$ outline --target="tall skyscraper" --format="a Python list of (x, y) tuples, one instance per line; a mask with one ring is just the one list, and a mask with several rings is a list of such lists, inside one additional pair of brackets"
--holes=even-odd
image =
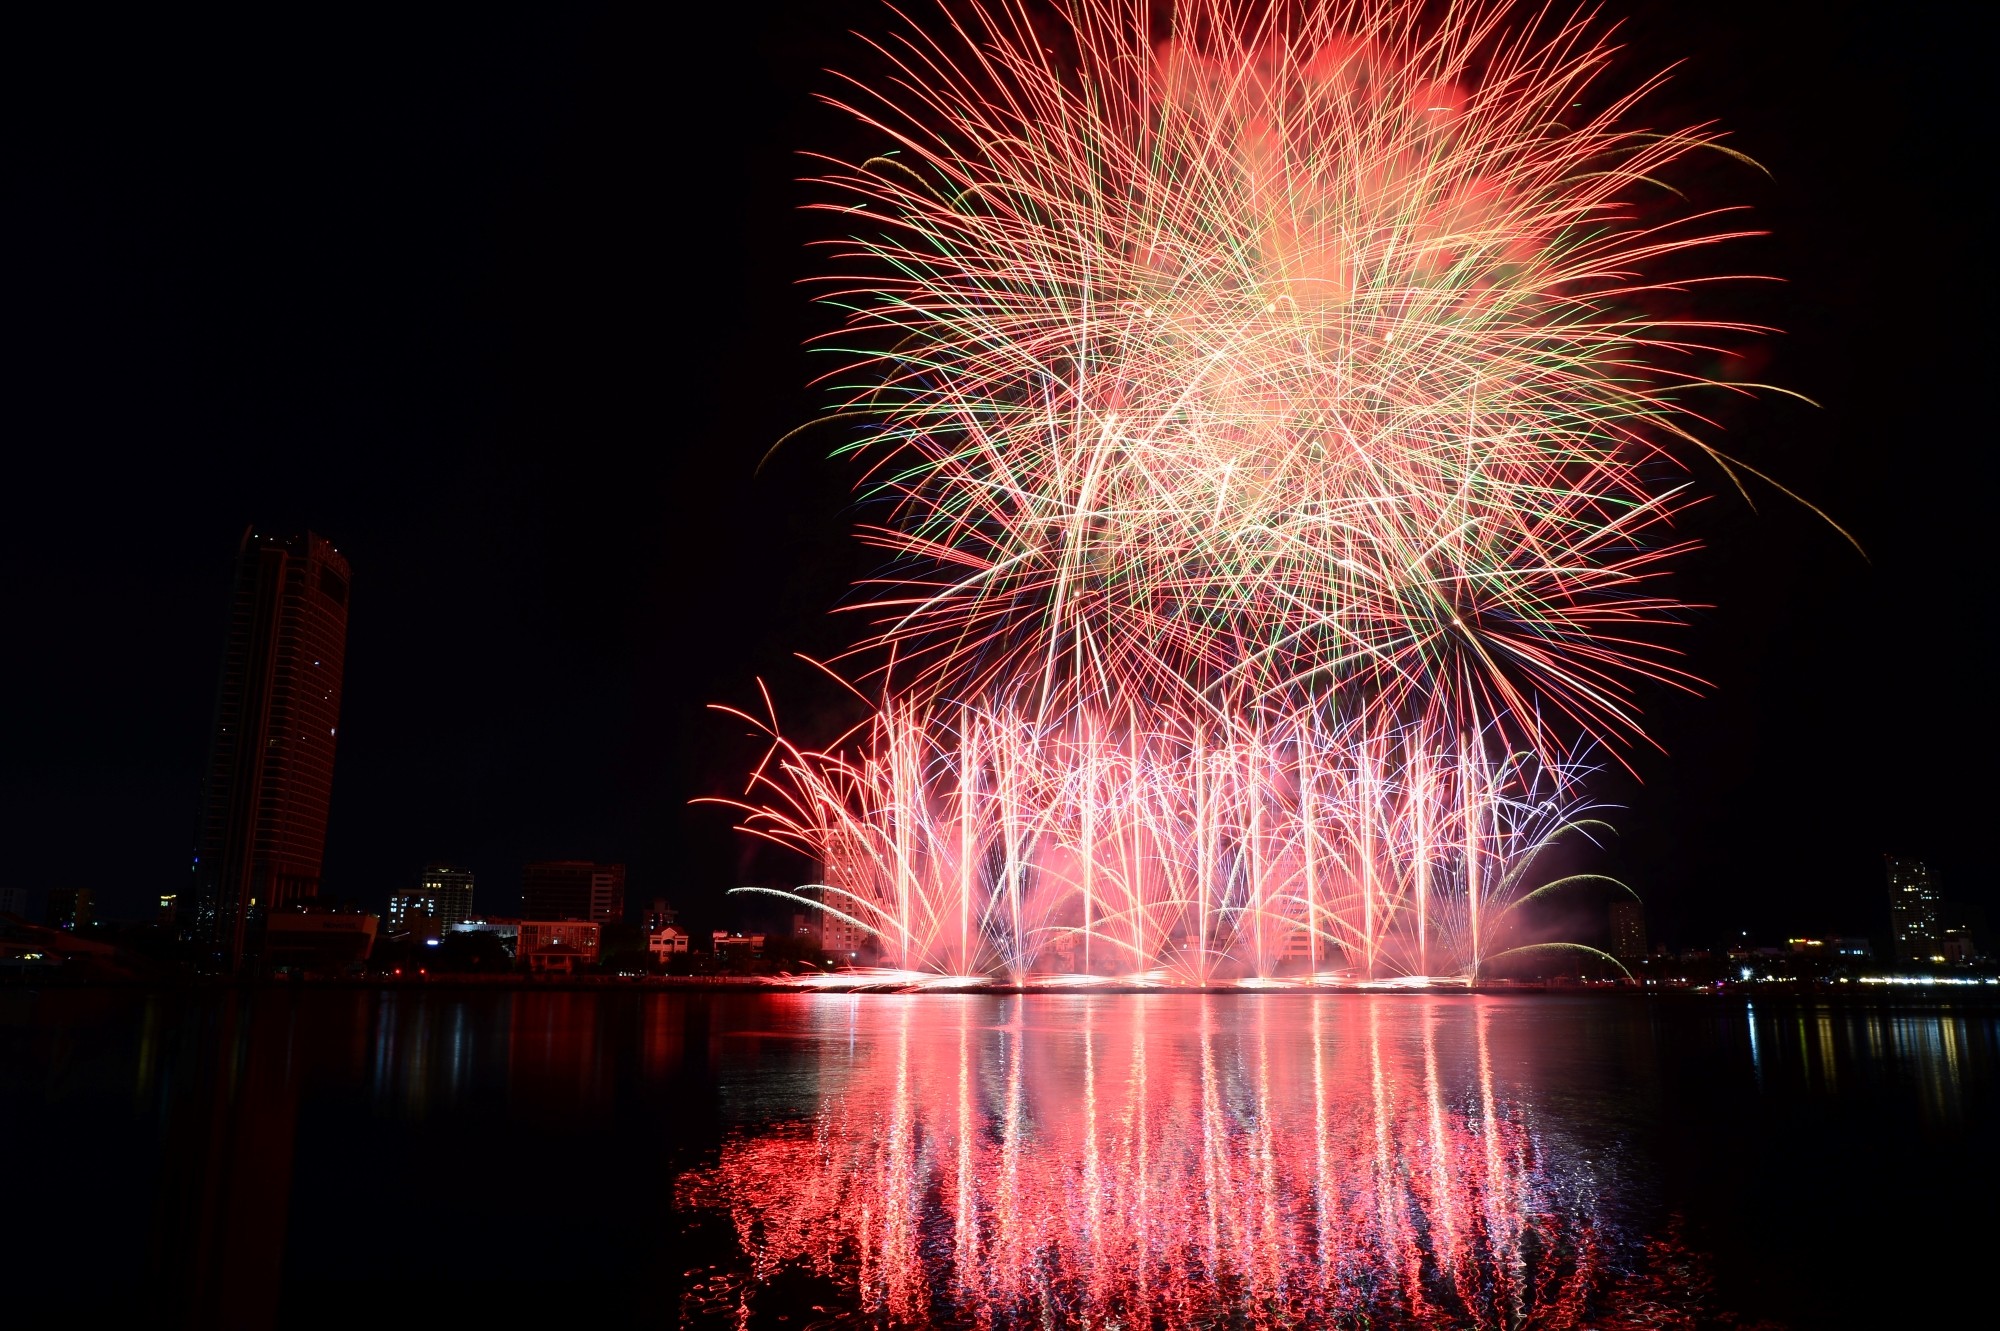
[(218, 966), (235, 971), (256, 948), (256, 923), (267, 912), (313, 898), (318, 894), (336, 747), (349, 593), (349, 565), (332, 545), (311, 533), (287, 536), (247, 529), (238, 552), (197, 841), (193, 896), (195, 935)]
[(1895, 956), (1899, 962), (1926, 963), (1941, 958), (1940, 898), (1927, 866), (1919, 860), (1885, 856)]
[(448, 930), (454, 925), (473, 917), (474, 875), (470, 870), (434, 863), (425, 866), (421, 871), (419, 885), (421, 890), (430, 893), (435, 903), (434, 911), (443, 929)]
[(625, 865), (585, 861), (553, 861), (530, 863), (524, 869), (522, 918), (543, 921), (586, 920), (604, 923), (624, 920)]

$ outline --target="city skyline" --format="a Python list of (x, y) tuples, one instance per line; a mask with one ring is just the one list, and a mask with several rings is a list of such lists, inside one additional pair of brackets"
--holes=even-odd
[[(349, 569), (333, 544), (309, 532), (291, 535), (260, 534), (254, 525), (244, 528), (230, 591), (229, 630), (222, 655), (207, 790), (224, 791), (222, 802), (204, 792), (197, 851), (219, 846), (234, 747), (225, 742), (232, 720), (241, 729), (246, 661), (261, 650), (265, 694), (278, 695), (281, 718), (299, 687), (300, 651), (316, 643), (321, 658), (310, 663), (326, 686), (307, 706), (314, 724), (279, 723), (292, 747), (309, 734), (312, 751), (303, 755), (304, 780), (278, 778), (262, 809), (236, 821), (256, 846), (256, 867), (238, 871), (248, 901), (268, 878), (279, 886), (259, 904), (283, 906), (314, 901), (320, 895), (315, 848), (324, 844), (334, 750), (338, 720)], [(485, 916), (625, 922), (625, 863), (541, 859), (490, 875)], [(1763, 931), (1774, 938), (1800, 928), (1834, 924), (1882, 942), (1899, 961), (1926, 961), (1939, 952), (1946, 931), (1964, 932), (1965, 921), (1947, 927), (1939, 915), (1941, 895), (1926, 861), (1887, 853), (1891, 901), (1887, 911), (1850, 908), (1840, 921), (1799, 913)], [(432, 859), (417, 872), (415, 884), (332, 894), (330, 904), (378, 912), (385, 932), (403, 928), (406, 914), (437, 917), (441, 931), (475, 915), (471, 907), (474, 871)], [(229, 890), (214, 876), (204, 879), (202, 855), (197, 854), (193, 888), (178, 898), (180, 923), (199, 937), (227, 938), (228, 920), (236, 918), (237, 949), (247, 910), (229, 914)], [(707, 924), (740, 921), (761, 909), (751, 901), (723, 905), (720, 886), (706, 893), (698, 886), (671, 900), (676, 908)], [(1637, 925), (1625, 908), (1613, 904), (1603, 939), (1617, 956), (1638, 955), (1625, 948), (1629, 937), (1646, 938), (1652, 911), (1642, 897)], [(66, 881), (6, 888), (21, 902), (98, 897), (103, 887)], [(133, 908), (115, 888), (110, 894), (119, 918), (132, 923), (177, 909), (163, 883), (160, 892), (136, 894), (159, 905), (156, 912)], [(1679, 947), (1698, 947), (1739, 933), (1726, 922), (1709, 928), (1662, 930)], [(1983, 921), (1985, 901), (1976, 886), (1954, 897), (1951, 908)], [(286, 787), (301, 787), (305, 816), (288, 810)], [(293, 850), (284, 876), (272, 868), (281, 841)], [(1907, 893), (1922, 894), (1921, 921), (1911, 924)], [(564, 892), (557, 883), (575, 869), (583, 872), (576, 891)], [(523, 882), (517, 899), (494, 883)], [(545, 880), (537, 901), (536, 876)]]
[[(58, 627), (51, 652), (16, 664), (22, 694), (46, 701), (7, 760), (14, 809), (68, 844), (109, 815), (122, 833), (87, 875), (55, 850), (31, 847), (6, 886), (90, 886), (108, 913), (139, 916), (184, 867), (233, 531), (246, 519), (325, 531), (373, 573), (353, 627), (348, 711), (326, 855), (326, 894), (376, 905), (417, 866), (440, 857), (473, 869), (495, 911), (507, 909), (521, 864), (554, 854), (628, 863), (638, 897), (668, 896), (698, 928), (725, 887), (784, 876), (692, 798), (736, 789), (750, 742), (705, 704), (754, 702), (754, 679), (813, 680), (788, 654), (838, 645), (840, 584), (869, 558), (851, 539), (850, 474), (807, 447), (758, 458), (817, 404), (800, 338), (827, 325), (789, 290), (805, 270), (794, 148), (830, 144), (844, 131), (810, 103), (820, 69), (870, 7), (833, 7), (726, 34), (755, 84), (723, 156), (743, 186), (701, 236), (730, 255), (772, 254), (760, 267), (725, 258), (760, 313), (682, 347), (613, 293), (622, 274), (655, 295), (726, 311), (724, 279), (651, 258), (676, 230), (670, 192), (617, 171), (661, 115), (722, 85), (659, 92), (626, 53), (651, 41), (635, 16), (495, 38), (540, 74), (519, 84), (482, 69), (453, 76), (496, 137), (437, 177), (403, 151), (371, 166), (344, 154), (348, 136), (391, 145), (404, 118), (423, 122), (427, 75), (387, 65), (362, 33), (314, 58), (300, 87), (320, 89), (347, 57), (378, 64), (395, 111), (303, 139), (272, 179), (293, 208), (247, 235), (247, 258), (201, 228), (223, 216), (259, 130), (237, 126), (203, 150), (189, 184), (164, 170), (166, 140), (142, 134), (122, 147), (205, 279), (174, 299), (111, 279), (139, 261), (121, 222), (98, 292), (137, 327), (174, 331), (159, 405), (172, 429), (214, 435), (183, 482), (138, 448), (93, 491), (102, 514), (127, 531), (165, 497), (176, 500), (171, 536), (117, 579), (108, 548), (64, 543), (58, 517), (33, 515), (8, 537), (40, 575), (30, 612)], [(1930, 861), (1948, 892), (1983, 902), (1991, 890), (1972, 842), (1972, 791), (1946, 779), (1957, 753), (1983, 740), (1941, 734), (1918, 700), (1973, 690), (1974, 647), (1968, 534), (1936, 517), (1928, 477), (1950, 467), (1963, 411), (1949, 396), (1911, 401), (1871, 385), (1856, 332), (1864, 295), (1892, 325), (1954, 328), (1943, 296), (1891, 284), (1895, 261), (1863, 244), (1890, 211), (1949, 251), (1969, 214), (1932, 156), (1868, 158), (1893, 186), (1857, 192), (1830, 141), (1926, 142), (1910, 127), (1955, 121), (1954, 81), (1909, 75), (1950, 56), (1949, 32), (1916, 27), (1881, 36), (1830, 18), (1803, 33), (1777, 12), (1725, 15), (1639, 7), (1624, 35), (1648, 65), (1687, 60), (1663, 94), (1669, 105), (1703, 106), (1726, 83), (1733, 142), (1773, 172), (1751, 215), (1778, 235), (1749, 258), (1786, 281), (1762, 297), (1785, 336), (1766, 375), (1824, 405), (1746, 404), (1730, 433), (1859, 536), (1872, 564), (1789, 501), (1716, 499), (1689, 521), (1712, 549), (1681, 583), (1698, 610), (1690, 653), (1715, 686), (1702, 698), (1648, 700), (1662, 754), (1640, 746), (1603, 777), (1621, 833), (1605, 864), (1646, 896), (1659, 936), (1691, 940), (1743, 927), (1777, 933), (1808, 917), (1835, 929), (1872, 930), (1883, 852)], [(141, 437), (116, 403), (65, 417), (54, 395), (33, 399), (38, 483), (73, 490), (89, 432)], [(223, 415), (190, 350), (266, 367), (248, 419)], [(1895, 91), (1863, 110), (1815, 106), (1822, 70), (1876, 69)], [(234, 318), (267, 308), (266, 269), (314, 315), (263, 347)], [(426, 230), (404, 243), (366, 220), (372, 201), (407, 186), (433, 201)], [(61, 271), (79, 270), (87, 251), (54, 223), (105, 185), (54, 192), (45, 237)], [(53, 286), (30, 293), (56, 347), (88, 330)], [(139, 686), (111, 683), (115, 621), (150, 648)], [(574, 292), (558, 259), (589, 236), (594, 295)], [(302, 94), (259, 84), (279, 126), (306, 123)], [(1950, 334), (1935, 345), (1942, 375), (1970, 351)], [(849, 719), (836, 695), (808, 702), (833, 727)], [(433, 374), (407, 376), (396, 367), (434, 345)], [(1889, 434), (1902, 441), (1894, 468), (1867, 465)], [(140, 344), (112, 340), (102, 354), (136, 366)], [(630, 470), (631, 444), (687, 436), (701, 446), (647, 446)], [(447, 240), (461, 220), (482, 239), (468, 250)], [(383, 322), (391, 294), (419, 318)], [(143, 214), (110, 197), (95, 215)], [(1801, 132), (1824, 113), (1842, 133)]]

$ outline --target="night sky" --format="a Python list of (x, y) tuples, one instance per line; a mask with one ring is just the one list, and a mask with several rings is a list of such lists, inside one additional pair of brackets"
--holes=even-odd
[[(4, 566), (9, 572), (0, 887), (91, 886), (114, 917), (185, 885), (233, 555), (243, 526), (320, 531), (352, 560), (354, 593), (325, 894), (377, 907), (429, 858), (470, 865), (485, 910), (514, 909), (525, 859), (625, 859), (634, 905), (666, 895), (697, 925), (726, 920), (725, 886), (786, 878), (695, 796), (734, 793), (758, 748), (707, 703), (752, 704), (759, 675), (806, 730), (834, 722), (842, 705), (791, 653), (837, 651), (854, 628), (829, 612), (872, 558), (849, 538), (851, 468), (824, 460), (835, 436), (807, 437), (755, 472), (769, 444), (820, 409), (802, 340), (831, 322), (795, 284), (813, 270), (801, 151), (869, 143), (812, 98), (867, 61), (849, 29), (885, 30), (885, 9), (840, 3), (720, 5), (697, 21), (666, 5), (481, 7), (455, 19), (349, 5), (256, 7), (229, 14), (46, 6), (35, 27), (8, 20), (9, 138)], [(1749, 509), (1712, 470), (1697, 479), (1715, 497), (1686, 526), (1709, 544), (1675, 586), (1698, 610), (1678, 640), (1712, 691), (1647, 697), (1651, 748), (1602, 782), (1624, 832), (1605, 860), (1647, 897), (1667, 941), (1816, 930), (1886, 934), (1882, 853), (1931, 860), (1949, 898), (1987, 900), (1995, 730), (1987, 695), (1989, 437), (1985, 333), (1983, 41), (1940, 8), (1905, 5), (1842, 18), (1823, 6), (1614, 3), (1630, 49), (1626, 77), (1681, 61), (1656, 118), (1721, 121), (1774, 178), (1720, 164), (1701, 201), (1744, 201), (1774, 237), (1736, 247), (1733, 266), (1782, 278), (1723, 307), (1785, 328), (1761, 374), (1823, 405), (1772, 398), (1728, 407), (1726, 446), (1829, 511), (1867, 547), (1865, 561), (1822, 521), (1769, 489)]]

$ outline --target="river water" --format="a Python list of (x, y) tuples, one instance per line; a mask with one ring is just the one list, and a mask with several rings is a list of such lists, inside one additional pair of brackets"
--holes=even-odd
[(1980, 1006), (1552, 995), (869, 995), (433, 989), (0, 991), (0, 1128), (7, 1140), (14, 1306), (48, 1315), (144, 1318), (149, 1325), (268, 1326), (611, 1324), (672, 1327), (1800, 1327), (1937, 1321), (1979, 1291), (2000, 1170), (2000, 1010)]

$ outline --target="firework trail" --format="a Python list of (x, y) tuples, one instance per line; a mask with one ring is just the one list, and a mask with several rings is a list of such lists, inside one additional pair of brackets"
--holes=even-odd
[(1350, 0), (1296, 9), (1220, 1), (1071, 0), (1059, 13), (993, 0), (879, 46), (893, 73), (835, 101), (881, 137), (877, 156), (823, 168), (833, 268), (824, 296), (843, 311), (840, 419), (862, 420), (870, 539), (893, 561), (865, 594), (882, 714), (854, 752), (810, 755), (782, 743), (760, 775), (747, 826), (812, 854), (831, 893), (907, 967), (1022, 972), (1051, 937), (1139, 971), (1267, 973), (1285, 960), (1431, 972), (1441, 955), (1474, 972), (1537, 844), (1573, 818), (1583, 748), (1639, 735), (1632, 690), (1642, 678), (1689, 684), (1660, 635), (1679, 607), (1659, 588), (1694, 461), (1719, 458), (1700, 438), (1699, 394), (1752, 389), (1711, 373), (1749, 326), (1679, 313), (1702, 283), (1690, 253), (1743, 234), (1723, 213), (1684, 206), (1669, 180), (1690, 155), (1724, 149), (1714, 131), (1650, 127), (1636, 113), (1652, 84), (1606, 93), (1610, 48), (1592, 24), (1475, 3), (1426, 18), (1423, 6)]

